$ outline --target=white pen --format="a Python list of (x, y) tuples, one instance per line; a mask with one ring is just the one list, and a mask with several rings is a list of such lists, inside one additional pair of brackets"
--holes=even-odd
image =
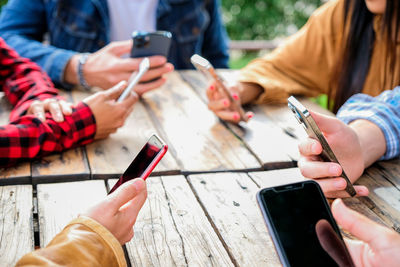
[(117, 101), (119, 103), (123, 101), (128, 95), (131, 91), (137, 84), (141, 78), (148, 70), (150, 66), (149, 58), (145, 57), (141, 62), (139, 66), (139, 70), (137, 74), (131, 81), (127, 87), (124, 91), (120, 96)]

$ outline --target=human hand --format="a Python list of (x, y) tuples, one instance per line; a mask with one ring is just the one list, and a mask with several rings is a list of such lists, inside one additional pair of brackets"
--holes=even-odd
[[(217, 116), (223, 120), (235, 123), (240, 123), (240, 115), (233, 104), (223, 90), (220, 90), (214, 81), (207, 89), (206, 93), (209, 100), (208, 107), (210, 110), (214, 112)], [(250, 101), (244, 102), (243, 98), (247, 99), (249, 94), (251, 94), (251, 89), (245, 89), (250, 87), (245, 87), (242, 83), (238, 83), (231, 86), (226, 87), (231, 93), (232, 97), (240, 104), (244, 104)], [(251, 112), (247, 112), (245, 115), (249, 120), (251, 118), (255, 115)]]
[(136, 221), (139, 212), (146, 200), (147, 196), (147, 191), (146, 184), (143, 179), (137, 178), (123, 184), (114, 192), (109, 195), (102, 201), (88, 210), (88, 211), (81, 215), (87, 216), (97, 221), (105, 227), (117, 238), (121, 245), (122, 245), (131, 240), (134, 234), (133, 227)]
[[(111, 43), (89, 56), (86, 62), (83, 66), (83, 74), (86, 81), (90, 86), (96, 86), (104, 89), (109, 88), (123, 80), (128, 80), (133, 72), (138, 70), (142, 58), (120, 58), (125, 54), (129, 54), (132, 47), (132, 40), (125, 41), (120, 41)], [(165, 57), (161, 56), (149, 56), (150, 64), (150, 68), (140, 81), (146, 83), (140, 83), (135, 87), (135, 91), (140, 95), (148, 91), (159, 87), (166, 82), (166, 78), (162, 76), (174, 69), (173, 65), (167, 62)], [(79, 84), (76, 71), (80, 55), (78, 54), (71, 58), (66, 67), (65, 80), (70, 83), (75, 84)]]
[[(314, 112), (310, 112), (316, 123), (323, 133), (326, 139), (345, 171), (352, 184), (362, 175), (364, 168), (364, 162), (362, 150), (357, 133), (350, 127), (338, 119), (319, 114)], [(344, 190), (346, 187), (346, 182), (343, 177), (339, 177), (342, 173), (342, 168), (339, 164), (331, 162), (323, 162), (319, 156), (322, 151), (322, 147), (318, 140), (309, 138), (299, 144), (299, 149), (301, 156), (298, 162), (298, 166), (303, 176), (316, 180), (319, 184), (327, 197), (335, 198), (340, 197), (349, 197), (348, 193)], [(369, 192), (365, 186), (354, 186), (358, 196), (366, 196)]]
[(54, 98), (48, 98), (43, 101), (37, 100), (33, 101), (31, 105), (27, 111), (27, 115), (34, 115), (40, 119), (41, 121), (45, 121), (46, 119), (45, 113), (49, 111), (53, 119), (57, 122), (64, 122), (64, 115), (71, 115), (72, 111), (72, 104), (65, 101)]
[(111, 133), (115, 133), (118, 128), (122, 127), (126, 119), (133, 109), (134, 104), (138, 101), (138, 97), (135, 93), (130, 93), (121, 103), (116, 102), (128, 84), (124, 80), (115, 86), (105, 91), (99, 92), (95, 94), (90, 96), (83, 100), (90, 108), (95, 118), (96, 122), (96, 132), (95, 139), (102, 139), (108, 137)]
[(341, 199), (336, 199), (332, 204), (332, 210), (334, 217), (339, 225), (344, 229), (360, 240), (345, 240), (348, 249), (355, 265), (358, 266), (386, 266), (384, 267), (398, 266), (400, 261), (400, 235), (391, 229), (380, 225), (370, 220), (357, 212), (346, 207)]

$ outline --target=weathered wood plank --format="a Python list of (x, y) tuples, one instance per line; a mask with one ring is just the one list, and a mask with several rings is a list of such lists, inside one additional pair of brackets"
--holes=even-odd
[[(63, 152), (50, 155), (32, 162), (32, 183), (34, 184), (52, 182), (63, 182), (83, 180), (90, 178), (90, 171), (84, 148), (78, 147)], [(71, 102), (73, 101), (71, 92), (64, 91), (60, 91), (60, 94), (67, 100)]]
[[(292, 169), (279, 170), (264, 172), (255, 172), (249, 173), (250, 177), (262, 188), (266, 187), (277, 186), (285, 184), (299, 182), (307, 179), (301, 175), (299, 168), (290, 168)], [(371, 210), (369, 205), (366, 205), (362, 200), (362, 198), (344, 198), (343, 200), (347, 206), (359, 212), (374, 221), (387, 226), (391, 226), (388, 220), (384, 220), (378, 216)], [(341, 231), (346, 237), (355, 238), (348, 233)]]
[[(126, 246), (133, 267), (134, 266), (234, 266), (233, 265), (226, 251), (200, 206), (183, 176), (169, 176), (167, 177), (152, 177), (147, 180), (148, 198), (140, 213), (135, 225), (135, 236)], [(111, 185), (115, 182), (111, 180)]]
[[(97, 141), (86, 146), (87, 154), (93, 178), (103, 178), (118, 177), (123, 173), (151, 135), (157, 131), (142, 103), (136, 103), (133, 111), (126, 120), (125, 125), (116, 132), (106, 139)], [(162, 174), (174, 174), (179, 173), (179, 167), (171, 153), (167, 153), (153, 171), (153, 175)], [(83, 99), (90, 94), (80, 91), (74, 91), (73, 94), (74, 101), (77, 102)]]
[(100, 180), (95, 181), (88, 181), (48, 184), (39, 184), (37, 187), (38, 211), (39, 222), (40, 244), (41, 247), (45, 247), (57, 233), (61, 231), (66, 225), (70, 221), (80, 213), (104, 198), (106, 195), (106, 190), (104, 181)]
[[(0, 185), (17, 184), (27, 184), (31, 182), (31, 165), (28, 161), (24, 163), (21, 163), (14, 167), (8, 168), (0, 168)], [(12, 107), (4, 96), (4, 94), (0, 94), (0, 125), (5, 125), (9, 123), (9, 115)]]
[(32, 220), (33, 216), (33, 204), (32, 185), (19, 185), (17, 186), (1, 186), (0, 189), (0, 241), (0, 261), (2, 266), (14, 266), (17, 261), (25, 254), (28, 253), (34, 249), (34, 243), (33, 224)]
[(391, 183), (387, 177), (385, 172), (382, 172), (379, 168), (373, 167), (368, 168), (364, 174), (357, 182), (357, 184), (361, 184), (367, 186), (370, 192), (368, 197), (360, 198), (373, 211), (388, 225), (400, 233), (400, 192), (398, 188)]
[(385, 178), (389, 180), (395, 186), (399, 189), (400, 189), (400, 159), (393, 159), (395, 160), (377, 162), (374, 166), (374, 167), (378, 169), (383, 173)]
[[(293, 167), (295, 166), (293, 160), (298, 158), (297, 145), (297, 140), (285, 133), (276, 123), (276, 121), (265, 115), (263, 109), (259, 106), (252, 105), (245, 108), (251, 111), (256, 115), (246, 123), (241, 123), (238, 125), (227, 123), (227, 127), (243, 140), (245, 144), (249, 147), (257, 157), (263, 164), (264, 169), (269, 169)], [(206, 104), (208, 101), (205, 93), (207, 84), (206, 80), (202, 77), (200, 73), (192, 71), (181, 72), (183, 79), (189, 83)], [(219, 71), (228, 80), (235, 79), (234, 74), (237, 72), (231, 71)]]
[(256, 203), (256, 193), (259, 189), (256, 185), (246, 174), (240, 173), (220, 173), (218, 174), (212, 174), (190, 175), (188, 178), (206, 211), (215, 225), (219, 232), (234, 260), (236, 266), (279, 266), (280, 262), (276, 253), (271, 239), (269, 235), (260, 211)]
[(160, 89), (148, 93), (144, 98), (145, 103), (150, 110), (153, 117), (157, 122), (160, 130), (164, 133), (170, 146), (170, 150), (178, 161), (184, 171), (210, 171), (261, 168), (260, 164), (244, 145), (227, 129), (218, 120), (208, 109), (205, 104), (201, 101), (188, 84), (184, 82), (176, 72), (169, 74), (167, 84)]

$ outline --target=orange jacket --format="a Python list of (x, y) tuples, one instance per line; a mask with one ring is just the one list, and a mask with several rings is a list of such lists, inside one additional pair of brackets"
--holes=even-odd
[(103, 226), (94, 220), (88, 217), (81, 216), (70, 222), (60, 233), (56, 235), (46, 248), (40, 249), (25, 255), (17, 262), (16, 266), (111, 266), (127, 266), (122, 248), (117, 239)]
[[(331, 77), (334, 71), (337, 58), (342, 55), (343, 49), (342, 45), (344, 36), (343, 26), (344, 14), (344, 0), (331, 0), (314, 12), (305, 26), (292, 36), (287, 39), (284, 44), (265, 56), (254, 60), (241, 70), (239, 81), (255, 83), (264, 88), (265, 92), (257, 99), (257, 103), (267, 103), (271, 102), (284, 103), (289, 95), (297, 94), (309, 96), (315, 96), (328, 93)], [(386, 52), (386, 44), (381, 32), (381, 16), (375, 16), (374, 21), (375, 41), (369, 71), (362, 92), (374, 96), (385, 90), (392, 89), (400, 82), (400, 61), (396, 62), (394, 69), (385, 73), (387, 61), (384, 56)]]

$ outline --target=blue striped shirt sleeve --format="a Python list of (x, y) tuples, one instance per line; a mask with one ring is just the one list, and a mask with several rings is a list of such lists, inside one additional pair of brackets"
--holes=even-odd
[(385, 91), (375, 98), (364, 94), (357, 94), (352, 96), (340, 109), (337, 114), (338, 118), (347, 124), (355, 120), (360, 119), (368, 120), (377, 125), (383, 131), (386, 141), (386, 152), (380, 160), (388, 160), (400, 156), (400, 85), (392, 90)]

